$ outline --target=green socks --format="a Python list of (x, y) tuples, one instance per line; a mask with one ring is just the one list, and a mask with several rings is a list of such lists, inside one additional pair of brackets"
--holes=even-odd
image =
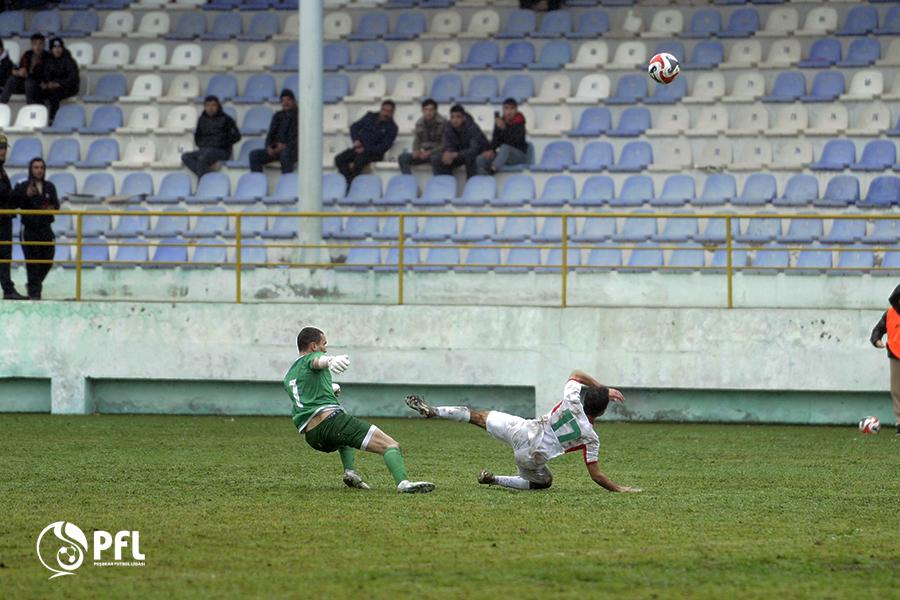
[(408, 479), (407, 473), (403, 457), (399, 449), (395, 448), (390, 448), (383, 453), (384, 462), (394, 478), (396, 484)]
[(339, 448), (339, 452), (341, 460), (344, 470), (355, 470), (355, 450), (352, 448), (347, 446)]

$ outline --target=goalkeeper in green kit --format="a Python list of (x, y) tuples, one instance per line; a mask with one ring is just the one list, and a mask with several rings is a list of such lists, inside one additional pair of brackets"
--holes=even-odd
[(292, 421), (309, 445), (316, 450), (328, 453), (338, 450), (344, 469), (343, 481), (349, 488), (370, 489), (355, 470), (355, 449), (376, 453), (382, 456), (397, 485), (397, 491), (401, 493), (427, 493), (434, 489), (434, 483), (409, 481), (399, 444), (377, 427), (347, 414), (335, 396), (341, 390), (332, 380), (332, 373), (340, 374), (350, 366), (348, 355), (327, 356), (327, 341), (324, 331), (314, 327), (304, 327), (298, 335), (297, 344), (300, 355), (285, 375), (284, 386), (292, 401)]

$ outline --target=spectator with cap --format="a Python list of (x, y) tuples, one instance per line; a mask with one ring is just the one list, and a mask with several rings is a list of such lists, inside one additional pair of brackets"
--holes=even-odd
[(518, 110), (517, 102), (511, 98), (507, 98), (504, 102), (502, 108), (502, 114), (495, 112), (495, 125), (489, 150), (482, 153), (477, 159), (478, 175), (492, 175), (507, 165), (527, 164), (526, 122), (524, 116)]
[(227, 160), (231, 157), (233, 146), (242, 138), (235, 121), (223, 111), (222, 106), (217, 96), (209, 95), (204, 99), (204, 110), (199, 117), (194, 136), (194, 142), (199, 149), (182, 154), (182, 161), (185, 166), (199, 177), (215, 169), (217, 163)]
[(401, 174), (411, 174), (411, 167), (415, 165), (430, 164), (433, 153), (440, 151), (445, 120), (438, 112), (438, 105), (433, 99), (429, 98), (422, 102), (422, 115), (415, 124), (413, 146), (412, 152), (406, 152), (400, 155), (398, 161)]
[(6, 81), (0, 99), (0, 103), (8, 104), (12, 94), (19, 94), (24, 93), (28, 104), (37, 103), (37, 94), (43, 73), (43, 64), (51, 54), (45, 50), (45, 37), (39, 33), (31, 35), (31, 49), (25, 52), (21, 57), (18, 68), (12, 70), (11, 74)]
[(457, 104), (450, 109), (450, 117), (443, 130), (442, 146), (441, 151), (432, 154), (431, 159), (434, 175), (452, 175), (453, 170), (460, 166), (465, 165), (467, 177), (470, 178), (477, 174), (476, 158), (490, 148), (487, 138), (472, 117), (467, 113), (461, 105)]
[(62, 39), (58, 37), (53, 37), (50, 42), (50, 56), (43, 61), (42, 66), (43, 70), (39, 87), (35, 96), (36, 101), (46, 104), (48, 111), (49, 121), (51, 125), (62, 100), (77, 95), (80, 85), (80, 78), (78, 65), (66, 47)]
[(336, 167), (345, 178), (348, 184), (363, 171), (369, 163), (383, 160), (385, 154), (392, 146), (397, 136), (398, 128), (393, 119), (396, 104), (390, 100), (384, 100), (381, 105), (379, 112), (369, 112), (363, 117), (351, 125), (350, 131), (353, 147), (337, 155), (334, 161)]
[[(23, 252), (26, 258), (27, 290), (29, 299), (41, 300), (43, 282), (52, 267), (52, 263), (55, 255), (55, 236), (51, 225), (54, 221), (53, 214), (29, 215), (23, 214), (21, 218), (22, 228), (20, 235), (23, 245)], [(16, 185), (13, 191), (13, 197), (17, 207), (22, 210), (59, 210), (60, 204), (54, 184), (46, 180), (46, 164), (40, 157), (30, 160), (27, 179)]]
[(297, 162), (298, 150), (298, 108), (294, 93), (288, 89), (281, 91), (280, 99), (282, 110), (273, 115), (265, 142), (265, 148), (252, 151), (249, 156), (250, 167), (252, 172), (262, 172), (264, 165), (276, 161), (280, 161), (282, 174), (293, 172)]
[(10, 77), (15, 66), (3, 44), (2, 40), (0, 40), (0, 93), (2, 93), (2, 87)]
[[(15, 215), (0, 215), (0, 285), (2, 289), (4, 299), (21, 300), (26, 298), (17, 291), (11, 277), (11, 265), (10, 261), (12, 256), (12, 221)], [(0, 209), (15, 209), (10, 180), (5, 170), (4, 165), (8, 148), (8, 143), (5, 135), (0, 134)]]

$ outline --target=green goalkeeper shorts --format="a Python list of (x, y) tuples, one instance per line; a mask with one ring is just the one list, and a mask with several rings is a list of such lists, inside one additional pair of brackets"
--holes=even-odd
[(350, 447), (364, 450), (375, 430), (374, 426), (361, 419), (352, 416), (340, 411), (326, 418), (313, 429), (305, 434), (306, 442), (316, 450), (328, 453), (333, 452), (342, 447)]

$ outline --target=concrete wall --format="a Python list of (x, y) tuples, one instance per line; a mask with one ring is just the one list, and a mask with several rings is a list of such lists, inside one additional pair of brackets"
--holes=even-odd
[(331, 353), (350, 353), (353, 366), (339, 379), (346, 387), (345, 402), (361, 414), (403, 414), (402, 395), (411, 391), (423, 392), (443, 402), (456, 401), (527, 414), (545, 411), (558, 401), (561, 387), (571, 368), (579, 367), (628, 392), (630, 402), (611, 418), (640, 419), (849, 423), (871, 413), (890, 423), (887, 358), (868, 344), (869, 329), (880, 316), (879, 310), (649, 309), (322, 305), (140, 304), (123, 303), (1, 302), (0, 313), (6, 342), (0, 353), (0, 410), (47, 410), (57, 413), (152, 412), (287, 414), (289, 403), (278, 382), (296, 356), (295, 337), (300, 326), (314, 323), (328, 330)]

